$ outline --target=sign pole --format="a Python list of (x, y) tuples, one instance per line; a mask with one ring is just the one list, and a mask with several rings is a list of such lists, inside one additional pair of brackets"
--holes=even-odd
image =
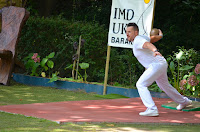
[(79, 46), (77, 52), (78, 55), (77, 62), (76, 75), (75, 79), (77, 80), (78, 78), (78, 74), (79, 62), (80, 56), (81, 42), (81, 36), (80, 34), (79, 41)]
[(156, 0), (154, 2), (153, 14), (152, 21), (152, 25), (151, 30), (153, 28), (154, 20), (155, 12)]
[(108, 46), (107, 49), (107, 56), (106, 65), (105, 72), (104, 85), (103, 95), (105, 95), (107, 90), (107, 86), (108, 74), (109, 66), (110, 56), (111, 46)]

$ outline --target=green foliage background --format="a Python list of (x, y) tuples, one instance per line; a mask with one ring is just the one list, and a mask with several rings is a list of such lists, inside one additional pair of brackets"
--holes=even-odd
[(36, 17), (30, 17), (23, 29), (20, 41), (18, 45), (18, 56), (21, 60), (30, 53), (37, 53), (43, 58), (52, 52), (55, 52), (55, 56), (53, 61), (55, 62), (55, 71), (59, 70), (61, 76), (71, 76), (71, 71), (63, 71), (66, 65), (72, 64), (72, 56), (75, 52), (73, 48), (73, 43), (79, 40), (79, 36), (82, 35), (82, 38), (86, 40), (85, 46), (81, 48), (81, 55), (80, 62), (88, 62), (91, 66), (89, 75), (94, 76), (98, 79), (98, 76), (102, 77), (101, 72), (103, 69), (105, 63), (106, 49), (106, 44), (107, 32), (103, 28), (103, 27), (95, 23), (73, 22), (68, 21), (63, 19), (59, 17), (46, 18)]
[[(73, 54), (75, 54), (75, 50), (73, 48), (73, 43), (78, 41), (80, 36), (87, 41), (81, 49), (81, 55), (80, 62), (85, 62), (91, 64), (87, 71), (88, 77), (88, 81), (92, 81), (101, 82), (104, 80), (105, 67), (107, 51), (107, 36), (108, 32), (104, 25), (99, 25), (98, 23), (90, 22), (84, 22), (78, 21), (74, 22), (58, 17), (45, 18), (37, 17), (30, 17), (23, 28), (19, 44), (18, 43), (17, 50), (18, 57), (21, 61), (25, 57), (30, 53), (37, 53), (43, 58), (52, 52), (55, 52), (55, 57), (51, 59), (56, 63), (52, 72), (58, 71), (60, 72), (59, 76), (64, 77), (71, 77), (71, 70), (64, 70), (65, 67), (73, 63), (72, 58)], [(114, 82), (118, 82), (120, 84), (130, 84), (134, 83), (137, 79), (135, 73), (139, 73), (144, 68), (139, 69), (136, 65), (140, 65), (134, 57), (133, 58), (132, 50), (117, 48), (112, 48), (111, 53), (109, 77), (109, 82), (114, 85)]]
[[(22, 31), (21, 38), (18, 45), (18, 58), (21, 60), (30, 53), (38, 53), (42, 58), (52, 52), (56, 53), (54, 60), (55, 64), (55, 67), (52, 72), (58, 71), (60, 72), (59, 76), (64, 77), (71, 77), (71, 71), (65, 71), (64, 68), (68, 65), (72, 64), (72, 55), (76, 53), (73, 49), (73, 43), (78, 41), (80, 35), (87, 41), (81, 51), (81, 62), (85, 62), (90, 64), (90, 67), (87, 71), (88, 75), (88, 81), (94, 81), (101, 82), (104, 80), (107, 46), (107, 38), (112, 0), (70, 0), (66, 1), (58, 0), (45, 0), (41, 1), (37, 0), (28, 0), (27, 2), (26, 9), (30, 11), (31, 15)], [(159, 28), (163, 31), (164, 37), (162, 40), (155, 44), (166, 59), (169, 55), (173, 55), (173, 51), (178, 51), (177, 46), (184, 46), (186, 50), (193, 48), (199, 53), (200, 45), (199, 46), (200, 38), (200, 23), (199, 19), (200, 11), (200, 0), (172, 0), (166, 1), (160, 0), (156, 0), (156, 4), (154, 20), (154, 27)], [(131, 49), (113, 48), (112, 46), (111, 53), (108, 83), (116, 85), (130, 85), (134, 86), (134, 84), (141, 74), (144, 69), (133, 56)]]
[(199, 43), (200, 41), (200, 37), (198, 37), (200, 34), (200, 16), (199, 18), (200, 12), (200, 1), (198, 0), (172, 0), (166, 1), (160, 0), (156, 0), (156, 4), (154, 22), (154, 27), (160, 28), (163, 32), (164, 34), (164, 38), (161, 42), (160, 40), (158, 47), (163, 50), (161, 51), (166, 55), (172, 54), (172, 51), (177, 50), (179, 50), (175, 47), (179, 46), (183, 46), (187, 49), (193, 48), (198, 51), (200, 51), (200, 47)]

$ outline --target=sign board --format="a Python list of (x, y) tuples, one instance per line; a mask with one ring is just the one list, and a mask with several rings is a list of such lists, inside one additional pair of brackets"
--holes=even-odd
[(112, 0), (112, 6), (111, 11), (110, 22), (108, 38), (108, 46), (118, 47), (127, 48), (132, 48), (132, 42), (129, 42), (127, 39), (126, 34), (126, 30), (125, 32), (128, 23), (134, 22), (135, 23), (139, 26), (139, 35), (145, 35), (149, 36), (150, 31), (152, 27), (152, 23), (154, 10), (154, 6), (155, 0)]

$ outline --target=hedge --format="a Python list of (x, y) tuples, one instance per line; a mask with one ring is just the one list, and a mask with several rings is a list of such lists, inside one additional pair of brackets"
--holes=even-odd
[[(59, 71), (59, 76), (64, 77), (71, 77), (71, 70), (64, 70), (65, 67), (73, 63), (72, 58), (73, 54), (75, 54), (75, 50), (73, 48), (73, 43), (78, 42), (80, 34), (85, 41), (86, 41), (84, 45), (81, 49), (81, 55), (80, 62), (85, 62), (91, 64), (87, 71), (88, 77), (88, 81), (103, 82), (104, 78), (106, 58), (107, 48), (107, 39), (108, 29), (105, 29), (104, 25), (99, 25), (98, 23), (90, 22), (85, 22), (79, 21), (75, 22), (66, 20), (60, 17), (43, 18), (39, 17), (30, 17), (23, 28), (17, 50), (18, 57), (21, 61), (25, 57), (30, 53), (37, 53), (42, 57), (40, 58), (47, 56), (50, 52), (55, 52), (56, 54), (53, 60), (55, 64), (55, 68), (51, 72)], [(132, 50), (128, 49), (118, 48), (112, 48), (111, 53), (110, 65), (109, 72), (109, 80), (108, 80), (110, 84), (116, 83), (122, 84), (129, 85), (135, 82), (143, 68), (141, 68), (136, 59), (133, 57)], [(139, 67), (136, 69), (136, 65), (139, 65)]]

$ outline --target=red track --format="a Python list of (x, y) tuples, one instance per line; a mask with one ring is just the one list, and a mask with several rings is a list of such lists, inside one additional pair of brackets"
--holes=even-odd
[(146, 109), (139, 98), (129, 98), (127, 99), (114, 99), (98, 100), (76, 101), (57, 102), (49, 103), (37, 103), (33, 104), (15, 105), (0, 106), (0, 111), (25, 115), (26, 116), (30, 116), (40, 118), (42, 118), (60, 123), (69, 122), (105, 122), (128, 123), (196, 123), (200, 123), (200, 111), (196, 111), (186, 112), (168, 109), (161, 107), (161, 105), (172, 101), (170, 99), (158, 98), (153, 98), (158, 108), (160, 113), (159, 117), (147, 117), (139, 116), (138, 113)]

